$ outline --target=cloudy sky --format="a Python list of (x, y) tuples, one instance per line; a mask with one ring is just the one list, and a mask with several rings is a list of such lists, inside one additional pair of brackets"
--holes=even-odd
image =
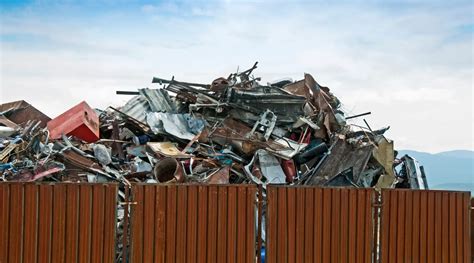
[[(301, 80), (304, 72), (311, 73), (320, 84), (328, 86), (343, 103), (343, 108), (348, 115), (371, 111), (366, 121), (374, 128), (391, 125), (388, 136), (394, 140), (396, 148), (433, 152), (457, 149), (473, 150), (473, 57), (474, 7), (472, 1), (368, 1), (343, 1), (336, 5), (310, 1), (295, 2), (285, 1), (184, 1), (177, 2), (149, 1), (15, 1), (3, 0), (0, 4), (0, 102), (24, 99), (52, 117), (85, 99), (92, 107), (102, 108), (124, 104), (128, 97), (115, 95), (115, 90), (134, 90), (145, 87), (155, 87), (150, 83), (153, 76), (196, 82), (210, 83), (213, 79), (250, 66), (257, 60), (260, 66), (254, 73), (266, 82), (285, 77)], [(355, 120), (354, 124), (363, 124), (362, 120)]]

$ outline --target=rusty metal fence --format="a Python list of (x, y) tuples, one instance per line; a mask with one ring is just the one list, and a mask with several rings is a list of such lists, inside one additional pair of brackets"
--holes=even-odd
[(137, 184), (132, 186), (133, 204), (131, 214), (131, 241), (130, 256), (131, 262), (254, 262), (256, 253), (256, 193), (257, 187), (253, 185), (234, 185), (222, 186), (200, 185), (155, 185)]
[(273, 186), (268, 186), (267, 191), (267, 220), (266, 245), (268, 262), (371, 262), (373, 246), (373, 209), (374, 193), (373, 189), (352, 189)]
[(383, 190), (380, 195), (372, 189), (356, 189), (274, 186), (267, 186), (265, 210), (258, 197), (262, 195), (262, 190), (254, 185), (167, 185), (133, 184), (124, 204), (131, 207), (130, 222), (126, 221), (124, 240), (116, 240), (118, 184), (72, 184), (0, 183), (0, 262), (113, 262), (116, 252), (116, 242), (124, 241), (123, 262), (251, 262), (260, 261), (262, 214), (266, 209), (265, 245), (267, 262), (471, 262), (471, 226), (474, 216), (471, 212), (469, 192), (394, 190)]
[(25, 183), (0, 183), (0, 262), (113, 262), (115, 254), (115, 243), (117, 184), (73, 184), (63, 183), (47, 184)]
[(470, 212), (470, 192), (434, 191), (390, 190), (382, 190), (381, 229), (381, 262), (471, 262), (470, 245), (471, 241), (469, 228)]

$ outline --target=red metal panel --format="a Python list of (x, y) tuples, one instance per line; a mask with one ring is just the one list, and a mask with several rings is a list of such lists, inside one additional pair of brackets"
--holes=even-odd
[(93, 109), (85, 102), (82, 102), (77, 105), (63, 113), (47, 123), (48, 129), (50, 132), (50, 139), (56, 139), (60, 138), (62, 134), (73, 135), (85, 141), (89, 142), (93, 142), (99, 140), (99, 119), (97, 115)]

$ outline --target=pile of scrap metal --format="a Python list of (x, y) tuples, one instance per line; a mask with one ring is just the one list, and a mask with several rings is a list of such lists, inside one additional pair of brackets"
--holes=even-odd
[[(189, 83), (172, 79), (153, 78), (152, 83), (158, 83), (160, 87), (156, 89), (147, 88), (136, 91), (116, 91), (122, 95), (134, 95), (126, 104), (118, 108), (110, 107), (104, 110), (93, 110), (84, 101), (52, 120), (24, 101), (0, 105), (0, 172), (2, 181), (25, 181), (116, 182), (177, 183), (237, 184), (247, 183), (262, 184), (264, 188), (269, 184), (286, 184), (355, 187), (391, 188), (396, 187), (427, 188), (425, 173), (408, 157), (397, 160), (392, 141), (383, 136), (389, 127), (373, 131), (364, 119), (367, 127), (347, 124), (347, 120), (363, 116), (369, 113), (346, 117), (340, 107), (341, 103), (328, 88), (318, 84), (310, 74), (305, 74), (303, 79), (295, 82), (289, 79), (263, 84), (251, 74), (258, 67), (256, 62), (253, 67), (245, 71), (231, 74), (226, 78), (218, 78), (210, 84)], [(399, 164), (402, 169), (394, 169)]]

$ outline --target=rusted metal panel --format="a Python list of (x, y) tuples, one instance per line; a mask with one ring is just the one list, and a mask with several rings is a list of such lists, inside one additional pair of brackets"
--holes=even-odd
[(256, 185), (163, 185), (137, 184), (132, 186), (133, 202), (131, 217), (131, 262), (255, 262), (256, 244), (255, 232), (256, 220), (255, 206), (256, 196)]
[[(117, 188), (117, 184), (79, 184), (65, 183), (51, 184), (29, 183), (0, 183), (0, 223), (0, 262), (113, 262), (115, 254), (115, 236)], [(92, 200), (96, 205), (92, 214)], [(95, 195), (92, 199), (92, 192), (103, 193)], [(103, 252), (105, 247), (108, 247), (107, 254)], [(89, 253), (92, 248), (93, 254)], [(92, 216), (96, 217), (93, 221)]]
[(267, 262), (371, 262), (374, 241), (373, 224), (373, 205), (375, 194), (374, 189), (317, 188), (313, 187), (267, 186), (267, 234), (266, 238)]
[(381, 231), (381, 242), (380, 247), (382, 263), (389, 262), (470, 262), (471, 258), (470, 246), (471, 242), (469, 229), (470, 193), (464, 192), (421, 190), (416, 191), (410, 190), (382, 190)]

